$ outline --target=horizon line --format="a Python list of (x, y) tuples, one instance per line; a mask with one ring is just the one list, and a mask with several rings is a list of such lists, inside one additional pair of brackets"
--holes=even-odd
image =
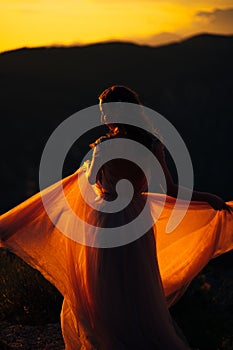
[(226, 34), (210, 32), (198, 32), (200, 33), (196, 33), (179, 38), (181, 39), (176, 39), (162, 43), (158, 44), (154, 44), (144, 43), (137, 42), (137, 39), (133, 40), (133, 39), (129, 40), (119, 39), (111, 39), (107, 40), (95, 41), (88, 43), (79, 43), (67, 44), (57, 43), (45, 45), (33, 46), (20, 46), (12, 49), (1, 51), (0, 50), (0, 54), (3, 54), (17, 51), (26, 50), (41, 49), (64, 48), (86, 47), (90, 46), (106, 44), (127, 44), (144, 47), (148, 47), (155, 48), (172, 45), (179, 43), (181, 43), (196, 37), (204, 36), (227, 37), (232, 37), (233, 33), (231, 34)]

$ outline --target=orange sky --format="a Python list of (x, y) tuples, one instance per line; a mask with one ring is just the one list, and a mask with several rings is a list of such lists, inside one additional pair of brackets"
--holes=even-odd
[(0, 26), (0, 51), (8, 50), (25, 46), (29, 47), (49, 45), (55, 45), (84, 44), (98, 41), (115, 40), (124, 40), (153, 45), (193, 34), (199, 32), (211, 32), (229, 34), (233, 34), (233, 0), (197, 0), (188, 2), (188, 0), (144, 0), (54, 0), (0, 0), (0, 11), (1, 15)]

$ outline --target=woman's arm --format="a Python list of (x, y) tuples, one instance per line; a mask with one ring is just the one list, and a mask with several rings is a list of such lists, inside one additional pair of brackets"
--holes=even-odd
[(96, 177), (97, 173), (100, 168), (100, 156), (99, 147), (97, 144), (93, 149), (92, 159), (91, 161), (89, 160), (84, 162), (83, 167), (84, 167), (86, 172), (86, 176), (90, 184), (93, 185), (96, 183)]
[[(163, 170), (164, 175), (166, 180), (167, 190), (167, 195), (171, 196), (176, 198), (178, 193), (178, 185), (174, 183), (173, 179), (170, 172), (166, 162), (164, 149), (164, 145), (159, 141), (156, 145), (153, 151), (154, 154), (157, 158)], [(207, 202), (216, 210), (220, 210), (225, 209), (231, 212), (231, 208), (227, 205), (223, 199), (213, 194), (206, 192), (192, 191), (192, 195), (191, 200), (194, 201), (202, 201)], [(190, 194), (191, 190), (182, 186), (180, 186), (179, 190), (181, 198), (185, 199), (187, 196), (187, 194)], [(163, 189), (164, 187), (161, 180), (161, 188)]]

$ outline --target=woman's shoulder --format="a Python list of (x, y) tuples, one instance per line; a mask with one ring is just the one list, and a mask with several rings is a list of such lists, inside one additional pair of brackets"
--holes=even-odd
[[(103, 135), (96, 140), (96, 141), (91, 144), (90, 145), (91, 148), (94, 148), (100, 144), (102, 145), (105, 141), (113, 139), (125, 137), (125, 133), (121, 133), (120, 132), (116, 133), (110, 133)], [(151, 138), (151, 148), (154, 149), (157, 147), (159, 147), (162, 143), (157, 135), (153, 135)]]
[(97, 146), (101, 143), (102, 143), (110, 138), (110, 136), (106, 135), (102, 135), (104, 136), (99, 137), (96, 141), (89, 145), (92, 149), (93, 148)]

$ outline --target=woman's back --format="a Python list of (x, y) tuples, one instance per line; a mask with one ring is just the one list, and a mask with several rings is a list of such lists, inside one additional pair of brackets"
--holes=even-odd
[[(154, 236), (154, 229), (153, 227), (140, 238), (131, 243), (113, 248), (95, 248), (87, 247), (85, 256), (86, 262), (86, 291), (91, 306), (89, 312), (89, 324), (92, 325), (93, 343), (98, 349), (105, 350), (136, 349), (141, 350), (148, 349), (188, 349), (187, 345), (179, 338), (174, 329), (172, 320), (168, 311), (161, 281), (156, 254), (156, 246)], [(104, 163), (97, 175), (97, 192), (103, 202), (103, 209), (105, 206), (104, 201), (113, 201), (117, 198), (116, 185), (121, 179), (128, 179), (134, 187), (134, 195), (129, 204), (122, 210), (113, 214), (90, 209), (88, 221), (95, 229), (95, 234), (98, 227), (115, 228), (125, 225), (138, 217), (144, 207), (146, 197), (141, 193), (147, 190), (147, 180), (145, 174), (149, 169), (149, 158), (147, 169), (141, 169), (131, 161), (119, 158), (105, 162), (108, 157), (108, 153), (114, 154), (114, 140), (110, 139), (97, 144), (94, 154), (98, 164)], [(124, 196), (128, 196), (127, 190), (120, 193)], [(119, 152), (122, 145), (118, 143), (117, 147)], [(119, 133), (118, 141), (121, 135)], [(126, 235), (130, 233), (126, 231)]]
[[(97, 187), (100, 191), (100, 195), (104, 196), (105, 194), (112, 195), (114, 199), (116, 195), (116, 186), (118, 182), (123, 179), (127, 179), (133, 187), (135, 195), (137, 195), (148, 190), (148, 186), (146, 174), (148, 174), (150, 170), (150, 162), (149, 157), (146, 162), (144, 158), (144, 163), (146, 166), (142, 169), (130, 159), (133, 159), (135, 154), (135, 150), (127, 144), (128, 148), (126, 151), (124, 140), (128, 139), (126, 135), (120, 133), (115, 137), (106, 139), (102, 142), (96, 146), (97, 148), (96, 156), (100, 158), (101, 163), (104, 165), (100, 167), (96, 180)], [(115, 151), (120, 155), (119, 158), (114, 158), (111, 156), (115, 154)], [(143, 154), (139, 155), (139, 151), (136, 156), (138, 160), (145, 155)], [(127, 195), (127, 191), (122, 191), (122, 195)], [(115, 140), (120, 141), (116, 143)]]

